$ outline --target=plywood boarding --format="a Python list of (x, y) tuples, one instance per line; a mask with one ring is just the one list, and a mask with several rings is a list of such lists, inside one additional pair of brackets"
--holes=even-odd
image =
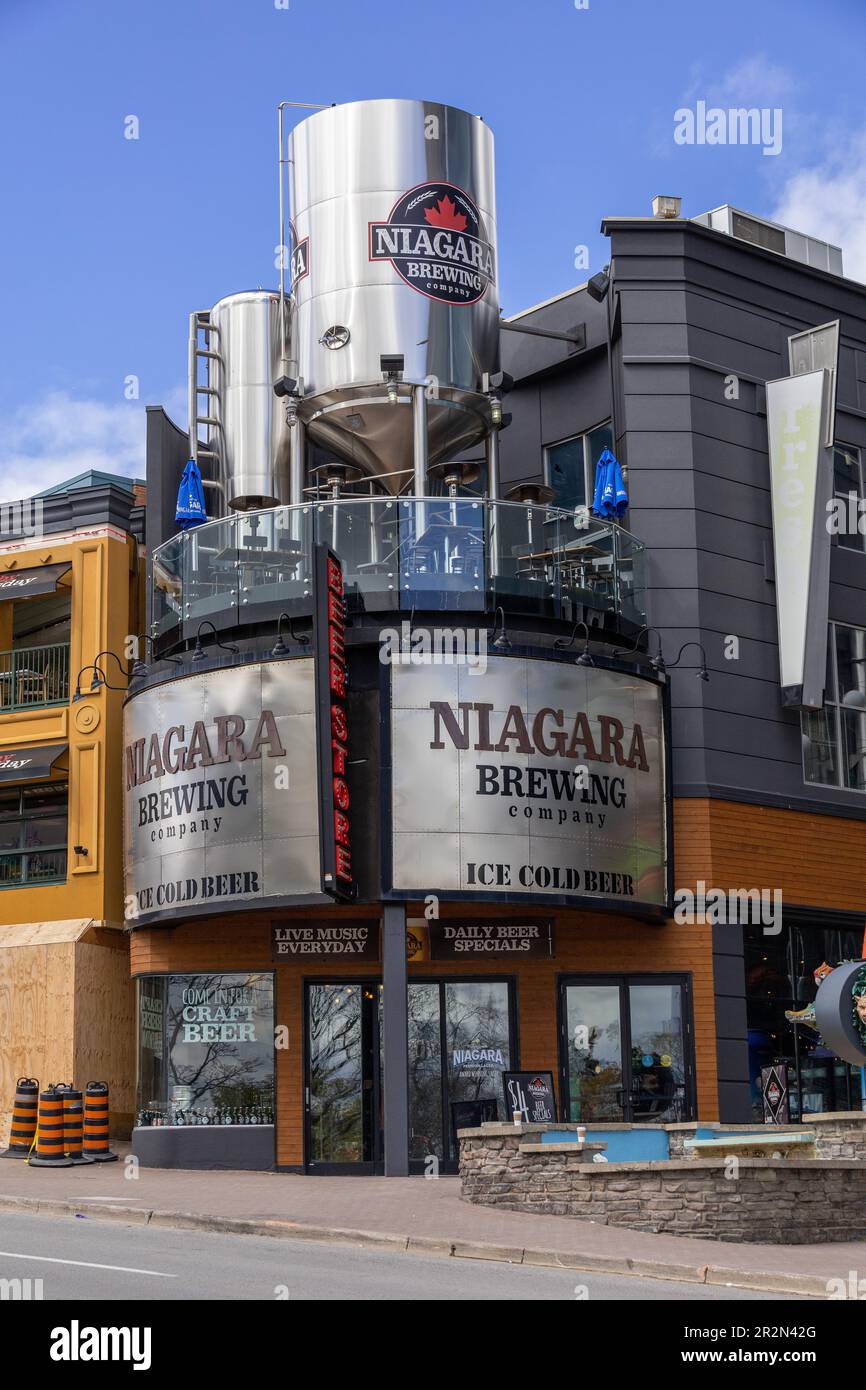
[[(603, 913), (556, 913), (556, 960), (528, 961), (516, 966), (510, 961), (412, 963), (409, 978), (507, 976), (515, 979), (521, 1067), (557, 1069), (556, 1002), (558, 977), (564, 974), (619, 972), (679, 972), (692, 976), (699, 1115), (704, 1121), (717, 1118), (716, 1043), (713, 998), (711, 929), (701, 924), (655, 926)], [(376, 977), (377, 967), (358, 963), (334, 965), (326, 961), (274, 965), (270, 948), (270, 919), (264, 914), (239, 914), (232, 918), (182, 925), (169, 929), (142, 929), (131, 934), (131, 958), (133, 973), (276, 970), (276, 1022), (288, 1030), (288, 1048), (277, 1053), (277, 1148), (279, 1164), (293, 1166), (303, 1163), (303, 983), (304, 979)], [(475, 910), (477, 915), (502, 916), (502, 910), (491, 906)], [(448, 905), (442, 916), (466, 915), (466, 908)]]
[(88, 932), (92, 925), (93, 918), (76, 918), (58, 921), (34, 922), (0, 925), (0, 951), (26, 945), (48, 945), (77, 940)]
[(49, 945), (28, 945), (0, 952), (0, 1142), (7, 1143), (16, 1082), (19, 1076), (33, 1076), (43, 1085), (71, 1079), (73, 1011), (73, 941)]
[[(95, 931), (90, 919), (56, 923), (19, 924), (19, 941), (11, 945), (5, 937), (10, 928), (0, 928), (0, 1140), (7, 1141), (16, 1081), (22, 1075), (36, 1077), (42, 1087), (63, 1081), (83, 1087), (91, 1079), (107, 1080), (112, 1087), (112, 1126), (128, 1130), (132, 1116), (132, 1091), (134, 1080), (134, 1042), (133, 989), (129, 978), (127, 939), (121, 932)], [(90, 936), (107, 944), (96, 944), (81, 937)]]
[(73, 1069), (76, 1082), (82, 1089), (89, 1081), (100, 1080), (109, 1086), (112, 1132), (125, 1133), (131, 1129), (134, 1108), (135, 1046), (134, 986), (129, 975), (128, 941), (120, 936), (120, 949), (80, 940), (74, 948), (74, 993), (75, 999), (74, 1064)]

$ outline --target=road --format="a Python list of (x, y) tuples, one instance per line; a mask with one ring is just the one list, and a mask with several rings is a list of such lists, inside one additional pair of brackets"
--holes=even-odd
[(709, 1286), (453, 1258), (388, 1253), (342, 1245), (278, 1238), (226, 1235), (129, 1225), (122, 1222), (1, 1212), (0, 1217), (0, 1279), (42, 1279), (42, 1296), (46, 1301), (131, 1300), (363, 1300), (510, 1301), (606, 1299), (641, 1301), (776, 1301), (782, 1296)]

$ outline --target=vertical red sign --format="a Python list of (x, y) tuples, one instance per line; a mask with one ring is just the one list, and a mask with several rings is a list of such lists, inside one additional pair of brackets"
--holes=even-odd
[(326, 546), (318, 546), (316, 557), (317, 609), (317, 686), (323, 890), (334, 896), (353, 898), (355, 890), (351, 852), (351, 812), (348, 780), (349, 734), (347, 710), (347, 669), (345, 647), (345, 603), (342, 568), (338, 559)]

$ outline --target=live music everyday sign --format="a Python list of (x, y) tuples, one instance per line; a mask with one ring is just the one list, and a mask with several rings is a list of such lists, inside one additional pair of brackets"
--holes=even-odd
[(378, 919), (307, 923), (284, 922), (272, 924), (272, 956), (277, 961), (305, 960), (311, 957), (350, 960), (379, 961), (380, 924)]
[(566, 900), (594, 899), (660, 906), (667, 904), (665, 775), (663, 698), (660, 684), (635, 674), (542, 659), (490, 656), (483, 681), (465, 665), (391, 667), (392, 890), (396, 893), (446, 892), (475, 898), (487, 895)]

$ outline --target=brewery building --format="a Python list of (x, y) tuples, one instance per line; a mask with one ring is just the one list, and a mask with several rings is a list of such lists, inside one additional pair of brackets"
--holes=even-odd
[[(761, 1070), (785, 1066), (792, 1115), (859, 1105), (859, 1076), (820, 1047), (817, 1034), (785, 1014), (808, 1011), (817, 967), (862, 952), (866, 793), (866, 539), (857, 527), (866, 443), (866, 289), (843, 276), (840, 250), (725, 206), (688, 218), (670, 197), (638, 217), (605, 219), (610, 265), (586, 284), (506, 319), (500, 313), (492, 132), (479, 117), (433, 102), (382, 99), (320, 109), (280, 135), (282, 281), (276, 289), (232, 294), (190, 316), (189, 422), (179, 427), (158, 406), (148, 410), (149, 647), (133, 671), (123, 715), (125, 916), (137, 999), (135, 1152), (144, 1164), (387, 1174), (456, 1169), (458, 1127), (510, 1115), (508, 1073), (550, 1075), (556, 1120), (635, 1127), (762, 1118)], [(191, 459), (201, 477), (204, 512), (177, 513), (179, 481)]]

